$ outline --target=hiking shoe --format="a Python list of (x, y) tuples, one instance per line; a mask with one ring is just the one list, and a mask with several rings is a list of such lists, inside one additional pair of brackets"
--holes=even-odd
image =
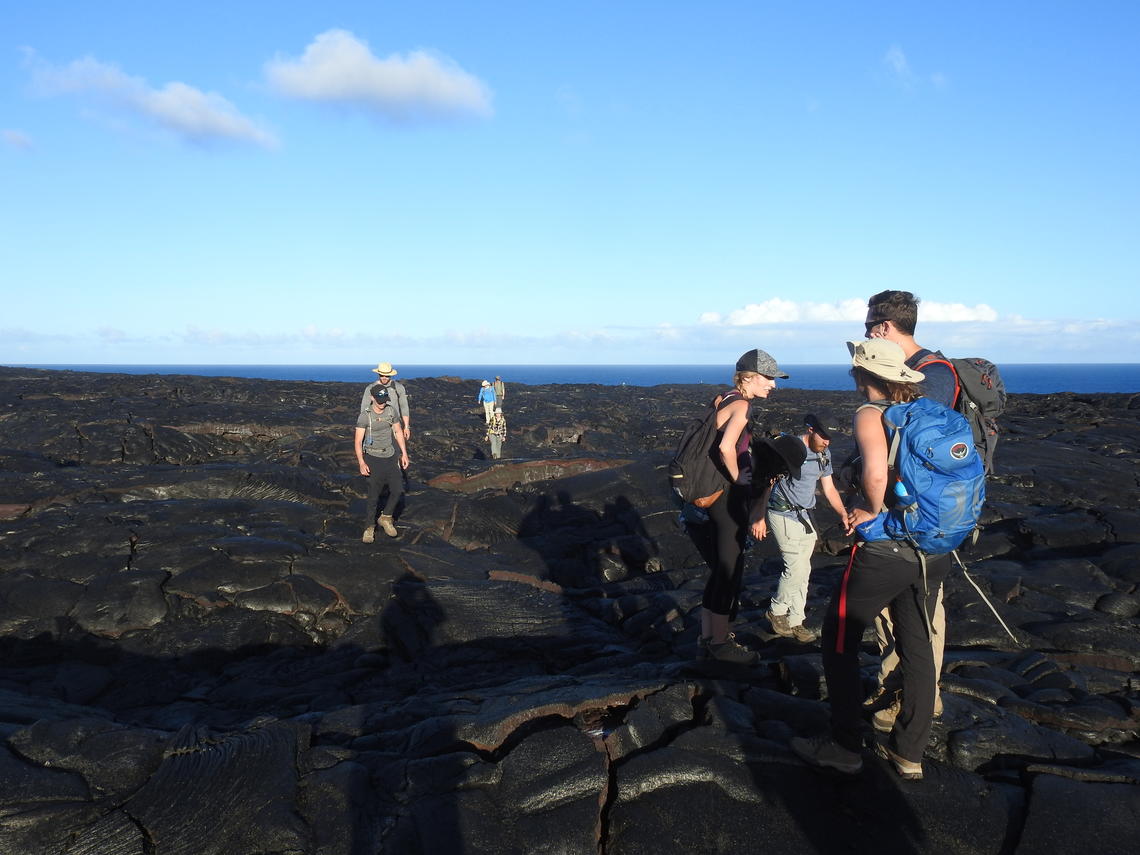
[(827, 734), (811, 738), (795, 737), (790, 740), (789, 744), (793, 751), (805, 762), (813, 766), (832, 769), (847, 774), (856, 774), (863, 769), (863, 759), (859, 753), (846, 749)]
[(729, 633), (723, 643), (716, 643), (707, 640), (705, 646), (706, 654), (705, 658), (728, 663), (750, 665), (756, 663), (759, 659), (759, 655), (735, 641), (734, 634)]
[(872, 717), (872, 724), (875, 730), (882, 733), (890, 733), (899, 714), (901, 709), (901, 699), (897, 693), (889, 705), (876, 711)]
[(889, 689), (880, 685), (862, 703), (863, 708), (868, 711), (873, 711), (885, 708), (898, 699), (900, 692), (898, 689)]
[(803, 643), (810, 643), (814, 642), (818, 639), (818, 635), (801, 623), (790, 627), (791, 631), (791, 637), (798, 642)]
[(363, 533), (362, 540), (363, 543), (374, 543), (375, 527), (370, 525), (369, 527), (365, 528)]
[(887, 745), (876, 742), (875, 749), (877, 756), (891, 763), (900, 777), (906, 780), (923, 780), (922, 762), (909, 761), (894, 753)]
[(379, 527), (390, 537), (395, 537), (399, 535), (394, 525), (392, 516), (386, 515), (381, 515), (378, 519)]
[(794, 637), (794, 633), (792, 628), (789, 623), (788, 615), (776, 615), (770, 610), (765, 614), (773, 632), (777, 635), (783, 637)]

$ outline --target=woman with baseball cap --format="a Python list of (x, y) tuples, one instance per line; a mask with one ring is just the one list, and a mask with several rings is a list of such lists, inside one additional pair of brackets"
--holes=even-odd
[(729, 483), (707, 510), (708, 524), (690, 526), (690, 532), (710, 569), (702, 600), (699, 652), (700, 657), (740, 664), (751, 664), (758, 660), (757, 654), (738, 643), (729, 631), (729, 623), (735, 615), (742, 581), (744, 545), (749, 532), (759, 540), (767, 534), (763, 512), (754, 520), (753, 506), (766, 504), (768, 483), (758, 485), (764, 492), (763, 503), (758, 502), (753, 490), (753, 473), (751, 404), (753, 400), (766, 398), (775, 387), (777, 378), (787, 378), (772, 356), (760, 349), (754, 349), (742, 355), (736, 364), (732, 390), (723, 393), (714, 400), (719, 441), (712, 451)]

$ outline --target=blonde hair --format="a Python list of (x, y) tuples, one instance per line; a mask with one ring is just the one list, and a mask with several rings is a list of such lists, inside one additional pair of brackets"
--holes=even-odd
[(752, 371), (738, 371), (734, 373), (733, 384), (736, 389), (742, 393), (743, 393), (743, 384), (753, 377), (760, 376), (758, 372)]

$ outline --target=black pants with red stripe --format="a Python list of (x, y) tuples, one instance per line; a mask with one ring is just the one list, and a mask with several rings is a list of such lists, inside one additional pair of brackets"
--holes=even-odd
[(951, 565), (948, 554), (927, 556), (925, 585), (917, 555), (910, 545), (889, 541), (858, 544), (828, 608), (823, 627), (823, 661), (831, 708), (833, 738), (850, 750), (859, 750), (864, 727), (861, 722), (862, 684), (857, 656), (864, 631), (883, 608), (889, 606), (894, 626), (902, 676), (902, 706), (890, 738), (892, 750), (909, 761), (920, 762), (930, 735), (933, 718), (936, 674), (932, 647), (923, 613), (924, 598), (928, 615), (933, 615), (938, 590)]

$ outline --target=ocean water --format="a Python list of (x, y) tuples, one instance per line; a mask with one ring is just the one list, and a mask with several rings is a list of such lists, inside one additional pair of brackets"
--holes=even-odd
[[(731, 382), (731, 365), (427, 365), (397, 364), (398, 379), (405, 380), (427, 377), (452, 376), (476, 381), (501, 375), (505, 382), (539, 385), (559, 383), (650, 386), (668, 383), (699, 383), (726, 385)], [(1014, 393), (1140, 393), (1140, 364), (1009, 364), (999, 366), (1008, 391)], [(367, 365), (23, 365), (17, 367), (132, 374), (180, 374), (287, 380), (366, 383), (376, 378)], [(847, 365), (788, 365), (782, 366), (791, 378), (779, 381), (779, 386), (812, 390), (847, 390), (852, 388)]]

